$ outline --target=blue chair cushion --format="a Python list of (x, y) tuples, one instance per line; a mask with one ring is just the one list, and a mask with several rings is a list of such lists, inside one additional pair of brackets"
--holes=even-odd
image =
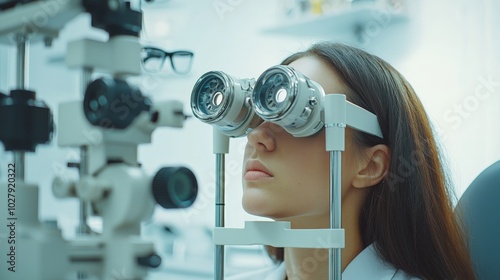
[(472, 261), (475, 267), (477, 279), (485, 280), (491, 279), (496, 280), (500, 279), (500, 160), (483, 171), (471, 184), (461, 197), (457, 205), (455, 212), (462, 218), (467, 230)]

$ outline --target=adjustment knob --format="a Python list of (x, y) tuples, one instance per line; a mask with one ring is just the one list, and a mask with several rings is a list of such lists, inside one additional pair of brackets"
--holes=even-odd
[(161, 262), (161, 257), (158, 255), (153, 253), (153, 254), (146, 256), (137, 258), (137, 263), (142, 266), (152, 268), (156, 268), (160, 266)]
[(0, 94), (0, 140), (4, 145), (6, 151), (29, 151), (34, 152), (37, 145), (50, 142), (54, 130), (54, 126), (52, 114), (50, 110), (44, 102), (36, 99), (36, 94), (34, 91), (17, 89), (11, 91), (10, 95)]

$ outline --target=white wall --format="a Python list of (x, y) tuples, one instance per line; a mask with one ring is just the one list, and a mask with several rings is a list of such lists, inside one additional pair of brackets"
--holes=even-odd
[[(500, 22), (495, 16), (499, 12), (500, 4), (492, 0), (474, 1), (422, 0), (409, 2), (411, 20), (405, 23), (387, 25), (379, 20), (380, 28), (371, 31), (368, 41), (359, 46), (386, 59), (404, 74), (416, 90), (439, 131), (456, 185), (456, 191), (459, 196), (480, 171), (500, 158), (500, 149), (495, 146), (500, 139), (495, 120), (500, 117), (494, 105), (499, 104), (500, 61), (499, 56), (500, 38), (493, 30)], [(156, 100), (178, 99), (184, 102), (185, 111), (190, 112), (189, 101), (191, 89), (198, 77), (207, 71), (221, 70), (239, 77), (256, 77), (267, 68), (278, 63), (286, 56), (320, 39), (333, 39), (355, 44), (354, 37), (350, 32), (318, 38), (281, 36), (274, 34), (264, 34), (260, 31), (283, 17), (278, 14), (283, 2), (260, 0), (256, 1), (202, 0), (190, 1), (173, 0), (161, 1), (154, 7), (145, 11), (147, 35), (143, 42), (157, 45), (167, 50), (190, 49), (196, 53), (192, 71), (188, 76), (174, 75), (169, 68), (159, 75), (133, 79), (145, 92)], [(200, 184), (200, 195), (194, 206), (187, 210), (157, 210), (156, 219), (179, 224), (203, 224), (211, 227), (213, 219), (213, 183), (214, 160), (211, 149), (211, 128), (192, 117), (183, 129), (160, 129), (154, 133), (153, 143), (140, 147), (140, 158), (145, 169), (153, 173), (162, 166), (182, 164), (194, 170)], [(63, 55), (67, 41), (80, 38), (84, 35), (102, 37), (102, 33), (88, 32), (88, 18), (80, 17), (65, 28), (51, 50), (35, 44), (31, 51), (30, 86), (38, 92), (38, 98), (45, 100), (57, 116), (57, 104), (62, 101), (79, 98), (77, 71), (69, 70), (61, 63), (48, 63), (48, 59)], [(41, 185), (41, 207), (40, 214), (42, 218), (57, 218), (66, 225), (71, 226), (77, 217), (76, 202), (56, 200), (51, 194), (50, 183), (54, 175), (66, 171), (62, 167), (68, 159), (77, 160), (76, 150), (57, 148), (55, 139), (51, 145), (38, 147), (36, 154), (28, 156), (27, 180)], [(254, 218), (244, 213), (240, 205), (241, 188), (240, 175), (242, 151), (246, 139), (231, 141), (231, 153), (227, 159), (227, 226), (241, 226), (244, 220)], [(9, 76), (9, 86), (0, 85), (0, 90), (13, 87), (13, 77)], [(6, 55), (0, 52), (1, 65), (6, 61)], [(160, 25), (160, 31), (156, 31), (153, 21)], [(165, 35), (166, 25), (170, 25), (170, 33)], [(15, 55), (11, 47), (7, 53)], [(11, 70), (13, 61), (9, 61)], [(493, 81), (486, 85), (484, 81)]]
[(500, 2), (491, 0), (480, 1), (422, 1), (420, 16), (415, 19), (418, 27), (418, 39), (411, 53), (399, 63), (400, 69), (412, 84), (421, 98), (439, 133), (455, 183), (457, 196), (461, 195), (476, 176), (488, 166), (500, 159), (500, 149), (497, 144), (500, 139), (500, 133), (496, 124), (500, 114), (496, 107), (500, 102), (500, 36), (494, 29), (500, 22), (496, 15), (500, 9)]

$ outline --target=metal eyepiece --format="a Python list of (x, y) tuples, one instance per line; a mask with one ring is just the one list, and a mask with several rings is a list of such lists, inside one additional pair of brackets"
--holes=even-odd
[(252, 101), (256, 114), (265, 121), (273, 122), (281, 126), (295, 137), (306, 137), (314, 134), (323, 127), (323, 122), (321, 118), (321, 112), (323, 109), (322, 103), (324, 96), (324, 92), (321, 86), (317, 83), (311, 80), (299, 72), (288, 66), (282, 65), (278, 65), (270, 68), (263, 73), (257, 80), (252, 96)]
[(191, 97), (191, 107), (194, 115), (203, 122), (214, 125), (223, 133), (232, 137), (238, 137), (246, 135), (250, 129), (256, 126), (260, 123), (260, 119), (255, 114), (250, 103), (250, 98), (253, 89), (254, 79), (239, 79), (218, 71), (212, 71), (206, 73), (199, 78), (193, 89)]

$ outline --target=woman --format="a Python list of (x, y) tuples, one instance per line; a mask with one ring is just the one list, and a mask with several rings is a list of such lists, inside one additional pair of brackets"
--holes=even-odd
[[(347, 128), (346, 133), (346, 146), (342, 156), (342, 226), (345, 230), (345, 247), (342, 251), (343, 279), (475, 279), (462, 229), (453, 213), (448, 182), (442, 167), (439, 152), (426, 114), (418, 98), (405, 78), (385, 61), (361, 50), (341, 44), (319, 43), (307, 50), (288, 57), (282, 64), (292, 67), (320, 84), (327, 93), (344, 93), (349, 101), (370, 111), (377, 115), (384, 139)], [(273, 123), (264, 122), (249, 133), (244, 159), (243, 186), (243, 207), (248, 213), (271, 218), (278, 221), (290, 221), (293, 228), (329, 228), (329, 155), (325, 150), (325, 138), (323, 130), (315, 135), (303, 138), (295, 138)], [(282, 248), (268, 248), (279, 265), (270, 271), (241, 276), (235, 279), (328, 279), (328, 252), (322, 249)]]

